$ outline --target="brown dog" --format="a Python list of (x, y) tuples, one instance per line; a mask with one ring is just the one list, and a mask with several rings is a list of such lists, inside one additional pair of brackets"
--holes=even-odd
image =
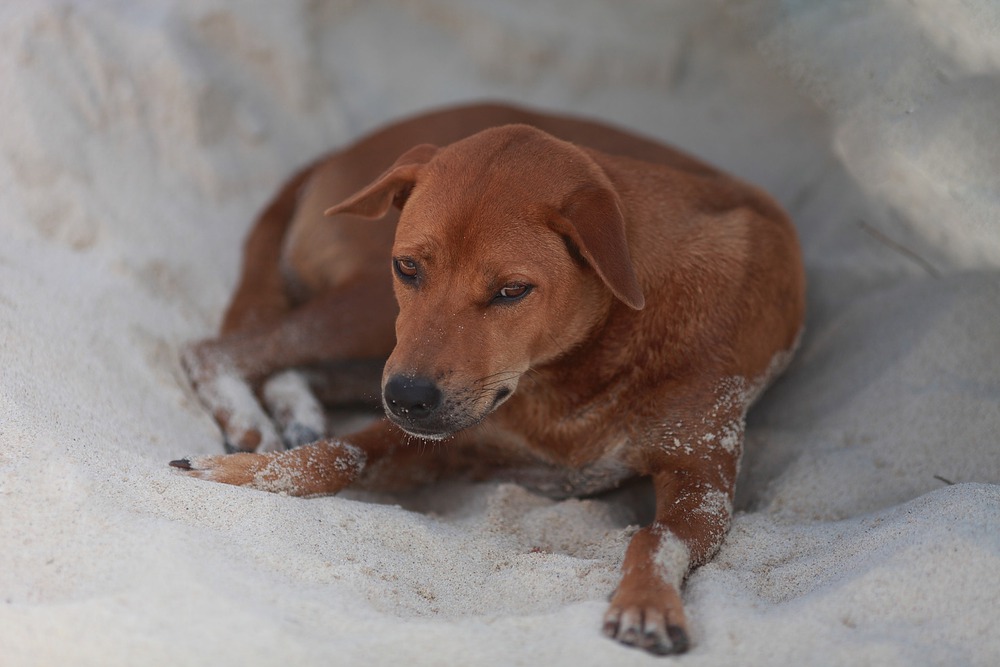
[[(199, 478), (302, 496), (333, 494), (352, 484), (392, 488), (461, 473), (474, 479), (512, 479), (553, 496), (593, 494), (635, 477), (650, 477), (656, 493), (655, 521), (633, 536), (603, 627), (609, 636), (656, 653), (683, 652), (689, 642), (679, 589), (688, 570), (712, 557), (728, 528), (747, 407), (787, 361), (802, 326), (805, 283), (796, 236), (786, 216), (768, 196), (677, 151), (599, 124), (498, 106), (476, 106), (435, 112), (393, 125), (298, 172), (264, 212), (247, 241), (242, 280), (224, 321), (221, 337), (189, 348), (183, 358), (194, 385), (224, 430), (229, 446), (248, 453), (182, 459), (172, 464)], [(385, 361), (381, 397), (388, 418), (345, 438), (325, 438), (322, 402), (349, 400), (376, 394), (349, 365), (363, 360)], [(413, 439), (448, 439), (440, 448), (411, 447)], [(290, 445), (313, 443), (284, 451), (273, 417)]]

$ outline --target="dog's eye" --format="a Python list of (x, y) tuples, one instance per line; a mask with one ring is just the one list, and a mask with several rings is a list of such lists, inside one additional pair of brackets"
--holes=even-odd
[(532, 290), (532, 286), (527, 284), (518, 282), (508, 284), (501, 288), (494, 297), (494, 301), (505, 302), (511, 302), (519, 300), (525, 296)]
[(407, 258), (395, 258), (393, 261), (395, 271), (399, 277), (405, 280), (412, 280), (416, 278), (418, 274), (418, 267), (415, 261)]

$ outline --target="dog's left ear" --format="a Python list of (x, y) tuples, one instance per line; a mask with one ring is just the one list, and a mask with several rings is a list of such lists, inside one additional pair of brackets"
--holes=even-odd
[(364, 218), (375, 219), (383, 217), (388, 211), (390, 204), (402, 209), (420, 170), (437, 153), (438, 148), (430, 144), (421, 144), (411, 149), (398, 158), (392, 166), (372, 183), (342, 202), (326, 210), (324, 215), (331, 216), (341, 213), (348, 213)]
[(617, 195), (609, 188), (597, 185), (587, 185), (574, 192), (558, 214), (553, 217), (550, 223), (554, 230), (571, 242), (618, 299), (635, 310), (641, 310), (644, 306), (644, 297), (631, 260), (625, 233), (625, 223)]

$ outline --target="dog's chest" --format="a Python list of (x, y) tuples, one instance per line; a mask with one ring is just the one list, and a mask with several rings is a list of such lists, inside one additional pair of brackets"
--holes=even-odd
[(557, 499), (586, 496), (614, 489), (627, 480), (635, 476), (634, 471), (616, 454), (609, 455), (578, 469), (541, 463), (535, 466), (510, 470), (510, 480), (543, 495)]
[(558, 498), (590, 495), (615, 488), (637, 474), (627, 458), (632, 449), (628, 425), (613, 408), (617, 401), (606, 395), (587, 403), (563, 402), (559, 392), (538, 391), (537, 385), (535, 391), (517, 396), (495, 418), (489, 432), (499, 440), (495, 443), (509, 455), (509, 463), (499, 476), (548, 496)]
[[(591, 495), (616, 488), (625, 481), (634, 477), (636, 473), (626, 460), (629, 442), (624, 436), (601, 438), (599, 450), (576, 460), (567, 460), (560, 456), (552, 457), (553, 451), (546, 448), (543, 443), (526, 440), (518, 435), (509, 434), (503, 447), (511, 454), (510, 465), (498, 473), (498, 478), (514, 482), (539, 493), (554, 498), (562, 498)], [(583, 452), (572, 452), (579, 457)]]

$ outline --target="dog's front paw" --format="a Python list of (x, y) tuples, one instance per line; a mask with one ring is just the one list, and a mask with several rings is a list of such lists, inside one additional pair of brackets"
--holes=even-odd
[(182, 471), (189, 476), (201, 479), (239, 486), (254, 486), (255, 478), (267, 464), (267, 456), (262, 454), (241, 453), (223, 455), (192, 457), (171, 461), (169, 465)]
[(656, 655), (680, 654), (688, 650), (690, 643), (682, 612), (677, 613), (662, 598), (658, 600), (656, 595), (642, 596), (635, 600), (622, 599), (628, 597), (617, 593), (612, 597), (611, 605), (604, 617), (603, 632), (609, 637), (629, 646), (640, 648)]
[(355, 480), (365, 466), (366, 456), (358, 447), (336, 441), (324, 440), (292, 450), (262, 454), (248, 453), (194, 457), (171, 461), (170, 465), (191, 477), (233, 485), (248, 487), (270, 492), (305, 497), (337, 493)]

